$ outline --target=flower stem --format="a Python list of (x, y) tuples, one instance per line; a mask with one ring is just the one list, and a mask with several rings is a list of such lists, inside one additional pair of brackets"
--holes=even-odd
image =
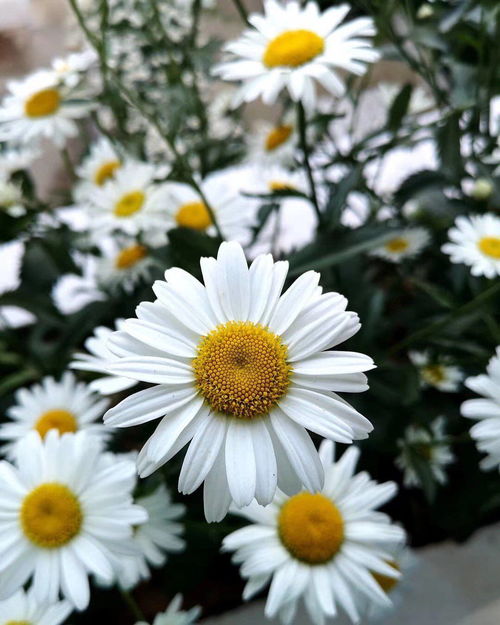
[(303, 163), (309, 183), (311, 199), (318, 219), (318, 226), (322, 223), (323, 218), (320, 210), (312, 171), (309, 158), (309, 149), (307, 144), (306, 131), (306, 119), (304, 107), (301, 102), (297, 102), (297, 121), (300, 145), (303, 157)]
[(248, 12), (243, 2), (243, 0), (233, 0), (235, 6), (243, 22), (244, 22), (248, 25), (249, 25), (248, 18)]
[(61, 149), (61, 155), (64, 165), (69, 176), (72, 180), (76, 178), (76, 176), (72, 161), (68, 151), (67, 147), (65, 147)]
[(146, 620), (145, 616), (140, 607), (130, 592), (120, 587), (121, 594), (124, 601), (135, 618), (139, 619), (139, 621), (144, 621)]

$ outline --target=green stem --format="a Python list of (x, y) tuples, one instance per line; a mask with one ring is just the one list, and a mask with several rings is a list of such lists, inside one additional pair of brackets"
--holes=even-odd
[(244, 22), (248, 25), (249, 25), (248, 16), (248, 12), (243, 2), (243, 0), (233, 0), (235, 6), (243, 22)]
[(306, 119), (304, 107), (301, 102), (297, 102), (297, 122), (299, 133), (299, 137), (300, 145), (303, 157), (303, 162), (306, 172), (309, 184), (311, 198), (318, 220), (318, 226), (322, 224), (323, 217), (320, 210), (312, 171), (309, 158), (309, 149), (307, 144), (306, 131)]
[(140, 621), (144, 621), (146, 620), (145, 616), (140, 607), (130, 592), (127, 591), (120, 587), (120, 591), (123, 599), (133, 616)]
[(76, 175), (72, 161), (68, 151), (67, 147), (61, 148), (61, 155), (64, 165), (69, 176), (73, 181), (76, 177)]

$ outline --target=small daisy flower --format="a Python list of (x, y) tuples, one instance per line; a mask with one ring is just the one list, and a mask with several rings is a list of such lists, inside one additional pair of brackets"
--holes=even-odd
[(9, 441), (2, 449), (11, 459), (15, 457), (17, 444), (30, 432), (36, 430), (43, 439), (51, 429), (57, 430), (59, 434), (70, 432), (84, 431), (91, 436), (101, 440), (109, 438), (109, 430), (99, 421), (109, 404), (107, 400), (100, 399), (86, 384), (77, 381), (72, 373), (66, 372), (58, 382), (53, 377), (45, 377), (40, 384), (18, 390), (15, 396), (16, 403), (5, 411), (11, 421), (4, 423), (0, 425), (0, 440)]
[(265, 611), (268, 619), (279, 615), (284, 624), (292, 623), (299, 599), (303, 599), (313, 624), (323, 625), (326, 618), (336, 617), (338, 606), (342, 607), (354, 623), (358, 623), (366, 600), (382, 605), (390, 605), (390, 600), (375, 578), (375, 574), (398, 580), (400, 572), (388, 563), (391, 559), (391, 548), (404, 540), (404, 531), (391, 523), (389, 517), (376, 510), (396, 494), (396, 484), (389, 482), (378, 484), (365, 472), (354, 474), (360, 450), (350, 447), (337, 462), (333, 462), (333, 444), (325, 440), (319, 449), (325, 472), (325, 487), (316, 493), (302, 492), (289, 497), (279, 491), (272, 503), (264, 508), (255, 502), (237, 513), (254, 523), (227, 536), (223, 542), (223, 550), (235, 552), (233, 561), (241, 566), (241, 575), (248, 580), (242, 598), (249, 599), (271, 581)]
[(421, 487), (419, 475), (415, 469), (415, 461), (416, 457), (422, 462), (426, 463), (429, 467), (435, 480), (440, 484), (446, 484), (447, 478), (444, 468), (454, 461), (454, 456), (446, 440), (444, 429), (445, 421), (444, 417), (439, 417), (430, 424), (430, 429), (412, 425), (405, 430), (405, 438), (398, 440), (398, 445), (401, 449), (401, 453), (396, 459), (396, 464), (404, 473), (404, 484), (408, 487)]
[(346, 87), (337, 73), (338, 68), (361, 76), (366, 70), (366, 64), (376, 61), (379, 57), (368, 38), (375, 33), (371, 18), (360, 18), (341, 24), (350, 9), (347, 4), (331, 8), (321, 14), (316, 2), (309, 2), (303, 7), (293, 1), (283, 4), (274, 0), (267, 0), (264, 4), (265, 15), (253, 14), (248, 18), (252, 28), (244, 32), (241, 38), (225, 46), (237, 59), (217, 66), (216, 73), (226, 80), (240, 80), (245, 81), (235, 99), (235, 105), (251, 101), (261, 96), (265, 104), (273, 104), (282, 90), (287, 89), (293, 101), (302, 101), (307, 109), (314, 109), (316, 101), (315, 81), (336, 97), (343, 96)]
[(185, 512), (185, 506), (173, 503), (170, 494), (164, 485), (160, 485), (154, 492), (149, 495), (137, 498), (136, 503), (148, 512), (148, 521), (136, 527), (134, 531), (133, 541), (138, 549), (138, 554), (134, 556), (125, 556), (120, 560), (121, 568), (118, 574), (118, 579), (122, 588), (131, 589), (142, 580), (150, 579), (150, 567), (160, 567), (164, 565), (167, 559), (167, 554), (183, 551), (186, 542), (179, 536), (183, 531), (183, 527), (179, 520)]
[[(108, 369), (108, 364), (118, 358), (110, 351), (107, 345), (109, 339), (114, 331), (103, 326), (99, 326), (94, 331), (93, 335), (87, 339), (84, 344), (86, 352), (79, 352), (74, 355), (74, 360), (69, 364), (70, 368), (77, 370), (96, 372), (104, 375), (88, 384), (90, 389), (104, 395), (109, 395), (123, 391), (133, 387), (137, 384), (137, 380), (109, 374)], [(121, 318), (115, 321), (115, 330), (121, 330), (124, 322)]]
[[(153, 625), (193, 625), (197, 620), (201, 612), (201, 607), (194, 607), (187, 611), (181, 611), (182, 597), (179, 593), (174, 598), (169, 605), (166, 611), (160, 614), (157, 614), (152, 624)], [(135, 625), (149, 625), (142, 621)]]
[(92, 49), (87, 49), (80, 52), (72, 53), (64, 58), (59, 57), (53, 60), (52, 64), (52, 68), (59, 80), (63, 81), (68, 87), (75, 87), (81, 80), (85, 73), (97, 62), (97, 53)]
[(481, 468), (487, 470), (500, 465), (500, 345), (496, 350), (496, 354), (490, 360), (485, 373), (477, 376), (470, 377), (465, 380), (465, 386), (482, 397), (465, 401), (461, 407), (462, 416), (479, 421), (470, 429), (470, 435), (475, 441), (479, 451), (488, 454), (481, 462)]
[(0, 180), (7, 181), (14, 172), (28, 168), (35, 159), (39, 156), (39, 152), (34, 146), (16, 147), (10, 147), (5, 149), (5, 147), (0, 150)]
[(275, 165), (290, 166), (294, 164), (294, 157), (298, 141), (298, 134), (293, 115), (285, 115), (282, 121), (275, 124), (265, 121), (258, 122), (252, 130), (248, 138), (249, 149), (248, 160), (259, 165), (264, 170), (269, 165)]
[(95, 186), (102, 187), (108, 180), (113, 179), (116, 172), (122, 165), (122, 158), (113, 145), (107, 137), (102, 137), (94, 143), (93, 143), (88, 154), (77, 169), (76, 172), (82, 180), (76, 191), (77, 201), (80, 201), (87, 196), (89, 189)]
[(113, 564), (120, 553), (134, 553), (131, 543), (133, 526), (147, 521), (147, 512), (132, 502), (132, 492), (135, 482), (134, 462), (117, 458), (111, 464), (94, 439), (83, 432), (60, 436), (51, 429), (43, 441), (37, 432), (32, 432), (18, 444), (16, 467), (3, 460), (0, 464), (0, 552), (0, 598), (9, 597), (32, 577), (32, 589), (37, 602), (55, 602), (60, 592), (80, 611), (88, 607), (90, 596), (88, 574), (91, 573), (106, 580), (112, 580), (114, 576)]
[(37, 601), (32, 590), (26, 593), (24, 590), (20, 590), (5, 601), (0, 601), (0, 623), (3, 625), (61, 625), (73, 610), (71, 604), (66, 601), (43, 602), (43, 603)]
[(103, 288), (111, 291), (115, 291), (121, 288), (130, 293), (138, 283), (149, 278), (152, 270), (156, 263), (150, 253), (148, 247), (132, 239), (115, 240), (110, 239), (102, 243), (101, 248), (103, 256), (98, 259), (96, 267), (96, 282)]
[(408, 354), (411, 361), (419, 371), (422, 386), (426, 387), (430, 386), (444, 392), (457, 392), (464, 377), (462, 370), (458, 367), (442, 362), (432, 360), (428, 352), (421, 352), (413, 351)]
[(75, 102), (70, 101), (71, 95), (66, 87), (60, 83), (54, 72), (46, 70), (40, 70), (21, 81), (13, 81), (7, 84), (10, 93), (4, 99), (0, 108), (0, 140), (29, 145), (42, 137), (50, 139), (59, 147), (64, 147), (68, 138), (75, 137), (78, 133), (78, 127), (74, 120), (87, 116), (90, 108), (89, 103)]
[(23, 204), (23, 195), (21, 189), (14, 183), (3, 181), (0, 177), (0, 210), (4, 211), (10, 216), (14, 218), (20, 217), (26, 215), (26, 209)]
[(205, 513), (208, 520), (221, 520), (233, 499), (239, 508), (250, 503), (255, 496), (264, 506), (272, 500), (278, 483), (286, 491), (293, 484), (315, 491), (323, 486), (323, 470), (316, 450), (305, 428), (345, 444), (367, 436), (373, 426), (334, 391), (359, 392), (367, 389), (365, 372), (375, 367), (370, 357), (356, 352), (327, 351), (355, 334), (360, 326), (357, 314), (346, 311), (347, 300), (338, 293), (322, 293), (317, 272), (303, 274), (281, 295), (289, 263), (274, 263), (270, 255), (257, 256), (249, 270), (241, 245), (229, 241), (220, 245), (218, 257), (200, 259), (205, 285), (180, 268), (166, 270), (165, 281), (158, 281), (152, 286), (158, 300), (139, 304), (136, 319), (129, 319), (107, 344), (119, 359), (108, 366), (111, 373), (155, 385), (129, 397), (106, 413), (106, 424), (123, 428), (164, 417), (138, 456), (138, 469), (142, 478), (151, 474), (190, 442), (179, 478), (179, 491), (190, 494), (204, 482)]
[(416, 228), (409, 228), (396, 232), (391, 233), (386, 242), (378, 248), (372, 250), (370, 254), (394, 263), (398, 263), (405, 259), (416, 256), (430, 242), (430, 237), (427, 231), (423, 228), (414, 227)]
[(500, 276), (500, 218), (494, 214), (488, 213), (483, 215), (463, 216), (457, 217), (454, 227), (449, 230), (448, 234), (450, 241), (442, 246), (442, 251), (450, 256), (451, 262), (467, 264), (473, 276), (484, 276), (491, 279)]

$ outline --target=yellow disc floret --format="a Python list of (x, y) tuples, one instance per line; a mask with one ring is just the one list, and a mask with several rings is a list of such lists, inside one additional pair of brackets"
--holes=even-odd
[(478, 245), (479, 248), (482, 253), (490, 257), (495, 259), (500, 260), (500, 237), (496, 237), (483, 237), (479, 240)]
[[(372, 574), (374, 578), (385, 593), (390, 593), (398, 583), (399, 579), (387, 576), (379, 573), (373, 572)], [(400, 569), (397, 563), (393, 561), (390, 561), (386, 563), (397, 571), (401, 570)]]
[(183, 204), (178, 210), (175, 216), (175, 219), (178, 226), (185, 227), (201, 231), (205, 230), (213, 223), (205, 203), (199, 201)]
[(444, 381), (446, 377), (445, 368), (441, 365), (433, 364), (435, 365), (427, 365), (421, 368), (421, 375), (424, 380), (429, 384), (433, 385), (438, 384)]
[(217, 327), (201, 339), (197, 351), (197, 355), (192, 364), (198, 388), (212, 408), (221, 413), (237, 417), (250, 419), (267, 414), (287, 390), (292, 367), (287, 363), (287, 349), (278, 336), (262, 325), (249, 322), (230, 321)]
[(70, 433), (76, 432), (78, 428), (77, 420), (71, 412), (63, 409), (52, 409), (42, 414), (35, 423), (34, 429), (44, 438), (48, 431), (52, 429), (58, 430), (59, 434)]
[(263, 56), (263, 64), (269, 68), (280, 67), (299, 67), (310, 61), (322, 53), (324, 50), (325, 43), (323, 38), (314, 32), (308, 30), (299, 29), (284, 32), (269, 42)]
[(295, 191), (296, 189), (293, 184), (290, 183), (285, 181), (270, 181), (268, 184), (270, 191)]
[(139, 244), (135, 244), (128, 247), (122, 249), (117, 255), (115, 259), (115, 267), (118, 269), (128, 269), (147, 256), (147, 248), (144, 246)]
[(31, 622), (27, 621), (9, 621), (4, 624), (6, 625), (32, 625)]
[(121, 167), (121, 162), (117, 160), (113, 160), (102, 164), (96, 171), (94, 175), (94, 181), (96, 185), (101, 186), (108, 180), (113, 177), (116, 170)]
[(403, 237), (395, 237), (386, 243), (385, 246), (388, 251), (392, 253), (401, 253), (407, 250), (409, 246), (409, 243), (407, 239)]
[(55, 113), (59, 109), (61, 102), (61, 97), (57, 89), (49, 88), (40, 91), (32, 95), (25, 101), (24, 106), (25, 114), (29, 117), (33, 118), (49, 116)]
[(47, 549), (53, 549), (61, 547), (71, 541), (80, 531), (83, 519), (80, 503), (72, 491), (65, 485), (56, 482), (42, 484), (29, 493), (24, 499), (21, 507), (20, 516), (21, 527), (26, 537), (36, 546)]
[(335, 504), (323, 494), (303, 492), (290, 498), (281, 508), (278, 521), (278, 530), (281, 541), (294, 558), (310, 564), (322, 564), (332, 559), (341, 547), (344, 537), (344, 524), (342, 516)]
[(288, 140), (293, 131), (293, 127), (290, 125), (279, 125), (271, 130), (266, 136), (265, 147), (266, 151), (271, 152), (277, 148)]
[(136, 190), (137, 191), (132, 191), (122, 196), (115, 204), (114, 211), (115, 216), (120, 217), (128, 217), (142, 209), (145, 199), (145, 195), (142, 191)]

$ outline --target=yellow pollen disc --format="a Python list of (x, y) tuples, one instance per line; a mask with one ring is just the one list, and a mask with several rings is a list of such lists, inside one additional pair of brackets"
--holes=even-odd
[(221, 413), (241, 418), (250, 419), (267, 414), (288, 389), (291, 367), (287, 362), (287, 347), (281, 343), (280, 338), (265, 327), (251, 322), (230, 321), (217, 327), (201, 339), (197, 349), (197, 355), (192, 363), (195, 377), (199, 390), (213, 409)]
[[(386, 594), (390, 593), (398, 583), (400, 579), (396, 579), (379, 573), (373, 572), (372, 574), (374, 578), (382, 589)], [(397, 571), (401, 570), (395, 561), (391, 561), (386, 563)]]
[(500, 259), (500, 237), (484, 237), (479, 240), (478, 245), (479, 248), (482, 253), (495, 259)]
[(53, 114), (60, 108), (61, 98), (59, 92), (55, 89), (44, 89), (30, 96), (25, 102), (24, 107), (26, 116), (34, 118), (48, 116)]
[(95, 173), (94, 177), (94, 181), (96, 185), (101, 186), (108, 180), (113, 177), (116, 170), (121, 166), (121, 162), (117, 160), (113, 160), (103, 164), (99, 167)]
[(31, 622), (25, 621), (9, 621), (4, 625), (31, 625)]
[(268, 184), (269, 189), (272, 191), (295, 190), (297, 190), (295, 186), (287, 182), (279, 181), (270, 181)]
[(131, 246), (130, 246), (123, 249), (118, 253), (115, 259), (115, 267), (118, 269), (127, 269), (131, 267), (144, 258), (147, 254), (147, 249), (144, 245), (136, 244)]
[(77, 498), (67, 486), (57, 483), (46, 483), (37, 487), (25, 497), (21, 507), (20, 518), (22, 529), (26, 537), (34, 544), (39, 547), (49, 549), (59, 548), (72, 540), (80, 531), (83, 518), (81, 507)]
[(66, 410), (54, 409), (42, 414), (37, 421), (34, 428), (39, 433), (42, 438), (44, 438), (48, 431), (55, 428), (60, 434), (76, 432), (78, 428), (77, 421), (72, 413)]
[(441, 365), (429, 365), (422, 367), (421, 372), (422, 377), (427, 383), (432, 384), (437, 384), (444, 381), (446, 376), (444, 367)]
[(408, 240), (402, 237), (395, 237), (386, 243), (385, 246), (388, 251), (393, 253), (397, 253), (404, 252), (409, 246)]
[(122, 196), (115, 205), (114, 210), (115, 217), (128, 217), (141, 210), (145, 200), (145, 194), (141, 191), (132, 191)]
[(293, 127), (290, 125), (281, 125), (272, 129), (268, 134), (266, 138), (265, 145), (266, 151), (270, 152), (274, 150), (284, 143), (288, 140), (293, 131)]
[(282, 66), (289, 67), (298, 67), (312, 60), (323, 52), (325, 43), (323, 38), (311, 31), (299, 29), (299, 30), (286, 31), (269, 42), (263, 56), (263, 63), (269, 68)]
[(297, 559), (310, 564), (321, 564), (329, 561), (337, 553), (341, 546), (344, 538), (344, 524), (343, 519), (338, 509), (330, 499), (321, 494), (314, 494), (303, 492), (290, 498), (281, 509), (278, 521), (278, 528), (280, 539), (289, 552)]
[(182, 205), (178, 210), (175, 217), (176, 223), (180, 226), (202, 231), (207, 229), (212, 223), (210, 215), (206, 206), (203, 202), (199, 201), (197, 202), (192, 202)]

